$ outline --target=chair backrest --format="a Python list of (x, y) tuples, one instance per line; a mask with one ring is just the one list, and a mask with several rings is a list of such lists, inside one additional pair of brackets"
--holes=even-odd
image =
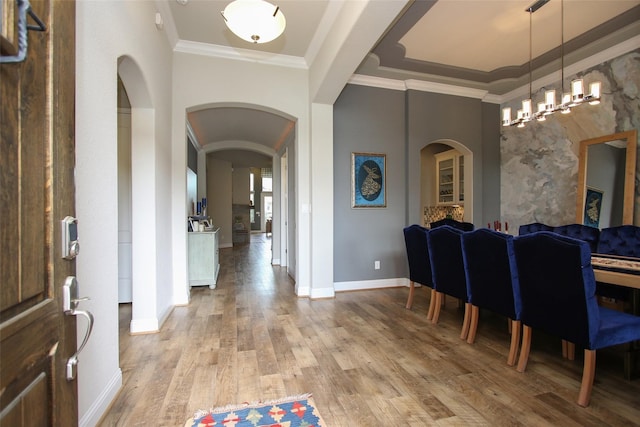
[(445, 219), (438, 220), (430, 223), (431, 229), (439, 227), (446, 225), (456, 228), (463, 231), (471, 231), (474, 229), (474, 225), (468, 222), (458, 221), (451, 218), (443, 218)]
[(578, 346), (589, 348), (594, 341), (600, 322), (595, 292), (596, 284), (590, 261), (591, 255), (588, 242), (546, 231), (541, 231), (514, 238), (514, 246), (519, 279), (522, 306), (521, 319), (523, 324), (574, 343)]
[(621, 226), (612, 227), (602, 229), (600, 233), (600, 238), (596, 250), (597, 253), (631, 257), (640, 257), (640, 227), (632, 225), (623, 225)]
[(597, 228), (581, 224), (569, 224), (567, 225), (558, 226), (553, 228), (553, 232), (565, 236), (586, 241), (589, 245), (591, 252), (596, 252), (600, 234), (600, 230)]
[(537, 222), (528, 224), (524, 224), (519, 227), (518, 234), (523, 235), (539, 231), (554, 231), (552, 226)]
[(470, 303), (481, 308), (486, 308), (515, 320), (519, 320), (521, 311), (520, 290), (513, 243), (513, 236), (484, 228), (462, 234), (462, 249), (468, 295)]
[(432, 280), (432, 274), (427, 243), (427, 236), (428, 230), (420, 225), (414, 224), (403, 229), (409, 267), (410, 280), (426, 286), (433, 287)]
[(461, 235), (465, 232), (451, 226), (445, 225), (430, 230), (427, 236), (434, 288), (439, 292), (467, 301), (466, 280), (462, 255), (461, 242)]

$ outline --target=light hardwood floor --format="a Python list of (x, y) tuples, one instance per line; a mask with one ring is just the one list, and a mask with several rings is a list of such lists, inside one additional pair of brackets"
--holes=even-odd
[(132, 310), (128, 304), (120, 307), (120, 360), (124, 385), (112, 407), (101, 422), (101, 426), (182, 426), (196, 410), (311, 392), (327, 427), (463, 425), (512, 426), (623, 426), (640, 425), (640, 380), (624, 381), (619, 353), (611, 351), (598, 352), (597, 370), (591, 405), (584, 409), (575, 404), (581, 379), (582, 357), (573, 362), (562, 359), (560, 342), (535, 332), (527, 372), (521, 373), (506, 365), (509, 342), (506, 320), (482, 312), (475, 345), (470, 345), (458, 338), (463, 314), (454, 301), (448, 301), (436, 326), (426, 321), (428, 291), (418, 288), (412, 311), (404, 309), (408, 288), (337, 293), (335, 299), (315, 300), (294, 297), (294, 286), (283, 268), (269, 265), (269, 239), (257, 234), (248, 245), (221, 250), (221, 270), (217, 289), (192, 288), (190, 306), (176, 307), (158, 334), (131, 336), (127, 333)]

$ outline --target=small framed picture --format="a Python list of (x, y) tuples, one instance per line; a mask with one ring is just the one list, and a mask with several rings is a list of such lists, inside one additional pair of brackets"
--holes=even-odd
[(583, 224), (589, 226), (599, 228), (600, 215), (602, 206), (603, 195), (603, 191), (601, 190), (590, 187), (586, 187), (586, 193), (584, 211), (584, 219)]
[(205, 230), (210, 230), (212, 227), (210, 220), (206, 219), (199, 222), (202, 224), (203, 224)]
[(381, 208), (386, 207), (386, 155), (377, 153), (361, 153), (353, 152), (351, 162), (351, 198), (352, 208)]

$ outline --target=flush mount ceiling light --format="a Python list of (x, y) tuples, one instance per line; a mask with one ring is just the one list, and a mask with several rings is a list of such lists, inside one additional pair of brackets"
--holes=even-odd
[(279, 37), (284, 31), (286, 24), (286, 19), (279, 7), (262, 0), (235, 0), (228, 4), (225, 9), (221, 13), (228, 28), (239, 37), (249, 42), (256, 43), (267, 43)]
[(543, 121), (547, 119), (545, 117), (558, 111), (564, 114), (570, 113), (571, 108), (587, 102), (592, 105), (600, 103), (600, 81), (592, 82), (589, 86), (589, 94), (584, 95), (584, 85), (582, 79), (574, 79), (571, 83), (571, 92), (564, 92), (564, 0), (561, 1), (561, 80), (562, 92), (560, 105), (556, 103), (556, 94), (555, 89), (545, 90), (545, 100), (537, 103), (537, 111), (533, 112), (532, 93), (532, 14), (551, 0), (538, 0), (524, 10), (529, 13), (530, 32), (529, 30), (529, 98), (522, 101), (522, 109), (518, 110), (515, 120), (511, 118), (511, 108), (507, 107), (502, 109), (502, 126), (511, 126), (524, 127), (526, 123), (532, 120)]

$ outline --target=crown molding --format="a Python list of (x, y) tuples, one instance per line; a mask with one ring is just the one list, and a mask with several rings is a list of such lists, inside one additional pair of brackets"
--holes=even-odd
[(353, 84), (372, 87), (403, 91), (410, 90), (416, 90), (425, 92), (438, 93), (479, 99), (489, 102), (495, 102), (493, 95), (489, 95), (486, 90), (476, 89), (453, 85), (424, 81), (413, 79), (401, 80), (371, 76), (367, 75), (355, 74), (348, 81), (349, 84)]
[(465, 87), (447, 84), (411, 79), (405, 81), (407, 89), (417, 90), (427, 92), (446, 94), (450, 95), (474, 98), (479, 99), (483, 99), (489, 92), (485, 90)]
[[(529, 83), (502, 95), (492, 94), (485, 90), (465, 87), (457, 85), (438, 83), (415, 79), (393, 79), (360, 74), (355, 74), (349, 79), (348, 84), (353, 84), (395, 90), (414, 90), (480, 99), (484, 102), (497, 104), (501, 104), (526, 95), (529, 91)], [(565, 67), (565, 76), (571, 76), (616, 58), (640, 48), (640, 35), (638, 35), (584, 59)], [(561, 71), (558, 70), (532, 82), (532, 86), (535, 90), (555, 84), (561, 79)]]
[(406, 91), (406, 86), (405, 81), (401, 80), (386, 78), (372, 76), (359, 74), (353, 74), (347, 83), (365, 86), (388, 89), (402, 91)]
[(174, 52), (178, 52), (190, 54), (243, 61), (255, 63), (256, 62), (273, 65), (299, 69), (308, 69), (308, 65), (303, 58), (286, 55), (276, 54), (239, 48), (235, 48), (190, 41), (179, 40), (175, 45)]

